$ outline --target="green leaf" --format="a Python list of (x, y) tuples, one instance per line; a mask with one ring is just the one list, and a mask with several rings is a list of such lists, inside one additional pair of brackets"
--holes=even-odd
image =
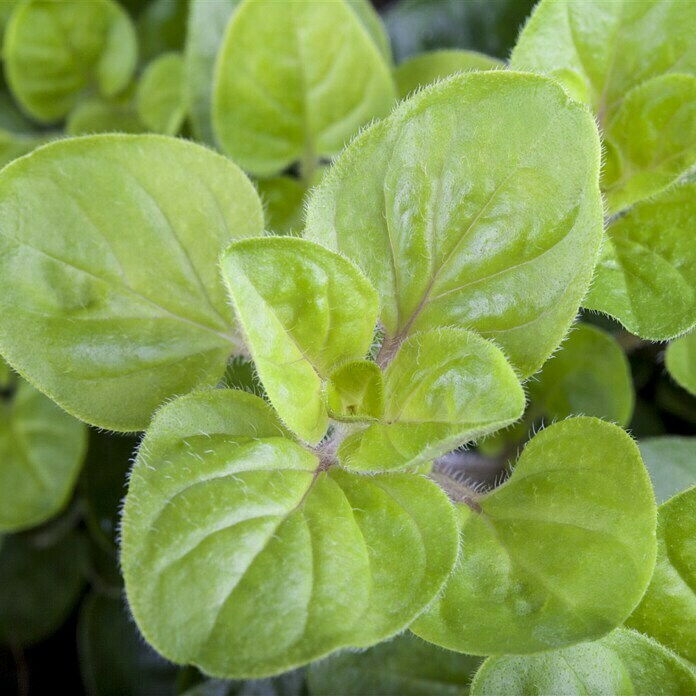
[(474, 51), (456, 50), (438, 50), (417, 55), (402, 63), (395, 69), (395, 76), (399, 97), (404, 99), (420, 88), (456, 73), (463, 72), (498, 69), (506, 66), (499, 60)]
[(599, 641), (581, 644), (567, 649), (523, 657), (508, 656), (488, 658), (475, 678), (471, 692), (473, 696), (526, 696), (530, 694), (562, 694), (566, 696), (605, 696), (613, 694), (688, 694), (696, 690), (696, 678), (686, 665), (661, 645), (635, 632), (619, 629)]
[(403, 630), (440, 591), (456, 559), (458, 542), (453, 509), (443, 492), (430, 480), (410, 474), (359, 476), (321, 463), (315, 454), (280, 436), (282, 426), (268, 405), (259, 398), (239, 391), (216, 390), (188, 395), (165, 406), (155, 417), (143, 443), (131, 477), (122, 525), (122, 562), (130, 608), (144, 636), (162, 654), (174, 661), (194, 664), (210, 675), (242, 679), (268, 676), (314, 660), (342, 647), (367, 647)]
[[(155, 60), (160, 54), (174, 51), (178, 52), (183, 49), (187, 31), (187, 22), (189, 7), (189, 0), (150, 0), (138, 15), (137, 26), (138, 41), (141, 49), (141, 60), (146, 63)], [(217, 1), (209, 4), (217, 4)]]
[(609, 155), (602, 182), (610, 213), (615, 212), (666, 189), (696, 163), (696, 77), (682, 74), (668, 74), (654, 78), (630, 91), (610, 122), (605, 123), (604, 136)]
[(127, 477), (138, 442), (136, 438), (127, 436), (109, 435), (91, 430), (88, 456), (81, 480), (82, 501), (84, 506), (85, 519), (92, 537), (108, 550), (115, 548), (122, 501), (126, 493)]
[(217, 144), (212, 125), (212, 100), (215, 63), (228, 22), (241, 0), (220, 0), (213, 2), (209, 0), (189, 0), (189, 13), (187, 27), (185, 49), (185, 89), (191, 126), (196, 139), (213, 146)]
[(78, 599), (84, 585), (85, 547), (84, 540), (78, 532), (70, 531), (57, 539), (52, 538), (51, 530), (44, 530), (37, 533), (5, 536), (0, 550), (0, 643), (22, 645), (37, 643), (55, 632), (67, 618)]
[(634, 390), (629, 362), (619, 343), (609, 333), (587, 324), (582, 324), (573, 329), (557, 354), (545, 364), (539, 376), (528, 384), (534, 411), (545, 415), (549, 420), (562, 419), (572, 415), (587, 415), (605, 419), (627, 426), (631, 419), (634, 403)]
[(71, 112), (68, 116), (65, 129), (67, 134), (73, 136), (112, 132), (125, 133), (143, 133), (148, 130), (139, 118), (134, 104), (129, 100), (108, 100), (101, 98), (96, 98), (80, 102)]
[(128, 85), (136, 66), (137, 56), (137, 45), (134, 27), (126, 12), (116, 3), (109, 0), (92, 0), (88, 3), (62, 2), (54, 0), (28, 0), (21, 4), (13, 14), (5, 33), (4, 48), (5, 69), (10, 88), (22, 107), (35, 119), (46, 122), (56, 121), (67, 115), (85, 92), (96, 88), (106, 97), (114, 96)]
[(272, 176), (300, 160), (304, 178), (308, 178), (319, 159), (335, 156), (364, 123), (388, 114), (395, 97), (395, 90), (389, 66), (363, 23), (346, 0), (324, 3), (269, 3), (262, 0), (244, 0), (229, 23), (217, 62), (213, 103), (214, 129), (224, 150), (245, 169), (260, 176)]
[(327, 403), (331, 416), (338, 420), (355, 421), (381, 419), (384, 412), (384, 383), (382, 370), (376, 363), (366, 360), (349, 362), (339, 367), (331, 373), (326, 387)]
[(36, 148), (50, 141), (55, 136), (49, 135), (19, 134), (0, 129), (0, 169), (16, 159), (32, 151)]
[(382, 308), (381, 319), (389, 339), (398, 342), (410, 333), (448, 325), (471, 329), (497, 341), (524, 378), (536, 371), (560, 342), (576, 314), (580, 300), (588, 286), (601, 235), (602, 211), (598, 188), (599, 144), (595, 124), (588, 112), (569, 100), (558, 84), (541, 77), (501, 71), (459, 75), (430, 87), (400, 105), (392, 115), (363, 132), (342, 154), (310, 199), (306, 236), (342, 253), (360, 266), (379, 292)]
[(347, 4), (363, 25), (382, 55), (390, 66), (393, 62), (390, 38), (380, 16), (371, 0), (347, 0)]
[(667, 340), (684, 333), (696, 323), (696, 246), (689, 231), (696, 215), (696, 181), (677, 186), (655, 198), (641, 202), (609, 225), (596, 271), (596, 276), (589, 293), (582, 304), (587, 308), (601, 311), (617, 319), (632, 333), (650, 341)]
[(233, 332), (233, 316), (216, 264), (220, 251), (234, 239), (259, 234), (263, 226), (261, 205), (252, 185), (239, 169), (228, 160), (192, 143), (158, 136), (102, 135), (61, 141), (38, 150), (4, 169), (0, 178), (0, 349), (12, 366), (71, 413), (88, 422), (108, 429), (126, 431), (143, 429), (155, 409), (166, 399), (203, 385), (215, 385), (224, 372), (229, 355), (239, 347)]
[(365, 430), (348, 436), (339, 449), (339, 459), (344, 467), (362, 471), (387, 470), (423, 464), (444, 454), (467, 442), (506, 426), (521, 417), (525, 404), (524, 392), (513, 370), (497, 346), (473, 333), (458, 329), (442, 329), (413, 335), (401, 347), (385, 373), (385, 408), (382, 422), (372, 424)]
[(465, 696), (474, 674), (481, 663), (481, 658), (447, 651), (419, 639), (408, 633), (374, 647), (363, 653), (343, 653), (312, 665), (309, 670), (308, 680), (311, 696), (366, 696), (395, 696)]
[(398, 61), (425, 51), (441, 48), (460, 48), (471, 49), (506, 59), (517, 38), (519, 28), (535, 4), (533, 0), (432, 0), (402, 0), (389, 4), (385, 13), (385, 19)]
[(23, 380), (19, 379), (9, 395), (0, 394), (0, 532), (16, 531), (36, 526), (57, 514), (67, 503), (71, 495), (86, 452), (87, 438), (86, 428)]
[(138, 114), (143, 123), (152, 131), (169, 135), (175, 135), (180, 131), (186, 116), (186, 110), (184, 90), (184, 59), (179, 53), (168, 53), (160, 56), (148, 65), (138, 85), (137, 96), (137, 108)]
[(276, 234), (284, 235), (302, 231), (304, 220), (304, 204), (307, 188), (305, 184), (299, 180), (288, 176), (282, 176), (269, 179), (261, 179), (256, 182), (258, 192), (264, 204), (266, 228)]
[(665, 436), (648, 438), (640, 441), (639, 446), (642, 458), (650, 474), (658, 505), (689, 487), (696, 485), (696, 437)]
[(79, 665), (84, 683), (89, 693), (95, 696), (151, 696), (155, 694), (175, 694), (178, 668), (167, 662), (146, 645), (137, 632), (120, 598), (92, 592), (85, 599), (80, 609), (78, 628)]
[(378, 310), (378, 301), (375, 291), (364, 277), (349, 261), (313, 243), (297, 238), (268, 237), (234, 243), (222, 257), (222, 270), (252, 357), (270, 400), (290, 429), (310, 444), (316, 444), (325, 434), (328, 424), (328, 415), (323, 393), (323, 381), (336, 366), (346, 361), (364, 358), (370, 346)]
[(696, 486), (691, 488), (670, 499), (659, 507), (657, 532), (658, 548), (656, 567), (650, 584), (640, 604), (627, 621), (627, 625), (649, 635), (692, 662), (696, 664)]
[(448, 648), (474, 654), (521, 654), (542, 651), (600, 637), (625, 621), (640, 600), (650, 580), (654, 565), (656, 512), (652, 488), (635, 442), (619, 427), (594, 418), (582, 417), (559, 422), (538, 433), (526, 446), (509, 481), (477, 500), (476, 511), (460, 503), (461, 558), (443, 593), (412, 626), (412, 630), (425, 639)]
[(692, 395), (696, 395), (696, 331), (691, 331), (690, 333), (671, 342), (667, 348), (665, 357), (665, 361), (667, 369), (672, 378), (682, 387)]
[(696, 5), (678, 0), (649, 0), (642, 2), (608, 2), (593, 0), (579, 4), (569, 0), (541, 0), (521, 35), (511, 58), (512, 69), (539, 71), (554, 75), (567, 85), (571, 94), (586, 101), (597, 115), (600, 128), (604, 130), (608, 155), (603, 179), (610, 211), (616, 212), (641, 199), (665, 189), (692, 166), (696, 152), (694, 99), (696, 64), (696, 46), (691, 29), (696, 21)]

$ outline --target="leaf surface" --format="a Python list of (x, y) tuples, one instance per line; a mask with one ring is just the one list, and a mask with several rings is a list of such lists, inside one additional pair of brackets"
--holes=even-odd
[(166, 399), (201, 385), (215, 385), (223, 374), (229, 355), (238, 349), (231, 309), (215, 263), (220, 253), (233, 239), (260, 234), (263, 225), (261, 204), (250, 182), (233, 163), (199, 146), (158, 136), (105, 135), (65, 140), (40, 149), (3, 170), (0, 181), (0, 345), (3, 354), (17, 370), (67, 410), (89, 423), (115, 430), (143, 430), (154, 410)]
[(183, 57), (179, 54), (173, 52), (161, 55), (149, 64), (142, 76), (138, 85), (137, 96), (137, 108), (140, 119), (150, 130), (167, 135), (176, 135), (180, 130), (186, 116), (186, 110), (184, 92), (184, 64)]
[(443, 593), (411, 627), (416, 634), (443, 647), (473, 654), (522, 654), (554, 649), (604, 635), (624, 622), (639, 602), (649, 582), (654, 567), (656, 510), (650, 481), (634, 441), (617, 426), (593, 418), (581, 417), (560, 422), (541, 431), (527, 444), (509, 480), (477, 501), (480, 512), (460, 503), (461, 558)]
[(359, 265), (379, 292), (382, 307), (381, 319), (388, 337), (398, 342), (412, 332), (447, 326), (465, 327), (497, 341), (524, 378), (538, 369), (566, 333), (587, 287), (601, 237), (602, 213), (598, 187), (599, 145), (595, 124), (587, 112), (569, 99), (558, 85), (542, 77), (502, 71), (457, 75), (427, 89), (403, 103), (390, 116), (363, 132), (341, 155), (309, 200), (306, 236), (344, 254)]
[(666, 351), (665, 362), (668, 372), (677, 383), (692, 395), (696, 395), (696, 331), (692, 331), (688, 334), (676, 339), (669, 344)]
[(639, 443), (641, 455), (651, 477), (658, 505), (691, 486), (696, 485), (696, 437), (663, 436), (643, 439)]

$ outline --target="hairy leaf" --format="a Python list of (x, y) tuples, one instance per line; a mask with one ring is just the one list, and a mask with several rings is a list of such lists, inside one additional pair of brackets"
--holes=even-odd
[(185, 96), (183, 92), (184, 86), (184, 64), (183, 57), (177, 53), (168, 53), (160, 56), (148, 65), (138, 85), (137, 98), (137, 106), (138, 114), (143, 123), (152, 131), (169, 135), (176, 135), (180, 130), (186, 116)]
[(223, 40), (224, 33), (230, 18), (241, 0), (221, 0), (213, 2), (209, 0), (189, 0), (189, 11), (185, 49), (185, 93), (192, 129), (197, 139), (211, 145), (217, 144), (212, 125), (212, 100), (215, 62)]
[(417, 55), (402, 63), (395, 69), (395, 76), (399, 97), (404, 99), (420, 88), (456, 73), (463, 72), (504, 68), (505, 64), (499, 60), (474, 51), (456, 50), (451, 49), (428, 52)]
[(123, 518), (122, 563), (131, 610), (144, 636), (158, 651), (175, 662), (190, 663), (215, 676), (241, 678), (269, 676), (308, 662), (342, 647), (367, 647), (403, 630), (439, 592), (456, 559), (457, 535), (452, 507), (442, 491), (426, 478), (409, 474), (361, 476), (335, 468), (325, 469), (314, 454), (281, 436), (281, 425), (268, 405), (259, 398), (237, 391), (218, 390), (187, 395), (165, 406), (155, 418), (141, 448), (130, 482)]
[(333, 368), (345, 361), (363, 358), (371, 343), (378, 310), (377, 296), (370, 284), (350, 262), (316, 244), (297, 238), (270, 237), (234, 243), (222, 259), (223, 274), (254, 362), (270, 400), (288, 426), (305, 441), (315, 445), (324, 436), (328, 423), (328, 415), (323, 393), (323, 383)]
[(616, 422), (625, 426), (630, 422), (634, 403), (634, 391), (630, 367), (627, 358), (620, 345), (609, 333), (587, 324), (582, 324), (574, 329), (553, 359), (547, 362), (536, 380), (530, 381), (529, 390), (534, 412), (545, 415), (549, 420), (566, 418), (571, 415), (584, 415), (593, 416)]
[(214, 129), (224, 150), (246, 170), (261, 176), (272, 176), (300, 160), (305, 177), (309, 176), (317, 160), (335, 155), (358, 129), (372, 119), (387, 114), (396, 95), (388, 63), (350, 3), (345, 0), (323, 3), (308, 2), (270, 3), (259, 0), (243, 0), (228, 26), (216, 67), (213, 107)]
[(74, 531), (62, 532), (58, 538), (52, 538), (58, 530), (54, 528), (31, 534), (10, 535), (3, 538), (0, 550), (0, 644), (26, 645), (38, 642), (46, 638), (59, 628), (67, 618), (80, 595), (84, 582), (85, 558), (86, 547), (81, 535)]
[(85, 91), (97, 88), (105, 96), (114, 96), (128, 85), (136, 66), (137, 46), (134, 28), (126, 12), (113, 0), (91, 0), (87, 3), (59, 2), (52, 0), (28, 0), (21, 4), (13, 14), (5, 33), (3, 53), (7, 79), (14, 95), (25, 110), (35, 119), (47, 122), (59, 120), (70, 112)]
[(649, 586), (640, 604), (627, 621), (627, 625), (651, 636), (692, 662), (696, 664), (696, 486), (691, 488), (670, 499), (658, 508), (658, 525), (657, 529), (658, 549), (656, 566)]
[(566, 696), (605, 696), (610, 694), (688, 694), (696, 690), (696, 677), (682, 661), (658, 643), (633, 631), (618, 629), (601, 640), (547, 653), (520, 657), (508, 656), (488, 658), (475, 677), (471, 692), (473, 696), (525, 696), (530, 693), (559, 694)]
[(407, 633), (374, 647), (363, 653), (344, 653), (310, 666), (308, 682), (312, 696), (366, 696), (395, 696), (465, 696), (474, 674), (481, 662), (481, 658), (444, 650)]
[(158, 136), (105, 135), (66, 140), (46, 146), (5, 168), (0, 176), (0, 347), (8, 362), (71, 413), (95, 425), (122, 431), (143, 429), (155, 408), (168, 398), (202, 385), (215, 385), (224, 372), (228, 356), (239, 347), (233, 332), (233, 314), (215, 263), (221, 250), (234, 239), (259, 234), (263, 226), (261, 204), (250, 182), (233, 163), (199, 146)]
[(598, 185), (599, 145), (595, 124), (587, 112), (569, 99), (558, 85), (542, 77), (502, 71), (459, 75), (432, 86), (400, 105), (391, 116), (363, 132), (342, 154), (309, 201), (306, 236), (344, 254), (360, 266), (378, 290), (382, 306), (381, 319), (389, 339), (399, 342), (410, 333), (448, 325), (470, 328), (499, 343), (524, 378), (538, 369), (559, 343), (575, 315), (590, 278), (601, 236), (602, 214)]
[(525, 404), (524, 392), (513, 370), (499, 349), (476, 334), (459, 329), (442, 329), (413, 335), (404, 343), (385, 372), (385, 409), (381, 422), (370, 425), (367, 429), (348, 436), (339, 449), (339, 459), (346, 468), (358, 470), (386, 470), (423, 464), (469, 441), (506, 426), (521, 417)]
[(626, 214), (610, 224), (597, 267), (596, 276), (589, 293), (582, 304), (587, 308), (601, 311), (617, 319), (632, 333), (649, 340), (666, 340), (682, 334), (696, 323), (696, 246), (690, 232), (696, 212), (696, 181), (677, 186), (655, 198), (637, 204)]
[(642, 458), (650, 474), (658, 505), (689, 487), (696, 485), (696, 437), (663, 436), (648, 438), (640, 441), (639, 446)]
[(86, 428), (23, 380), (19, 379), (9, 395), (0, 394), (0, 532), (17, 531), (35, 526), (54, 516), (66, 505), (72, 492), (85, 455), (87, 440)]
[(696, 395), (696, 331), (691, 331), (690, 333), (671, 342), (666, 351), (665, 361), (668, 372), (677, 383), (692, 395)]
[(384, 386), (383, 373), (376, 363), (366, 360), (346, 362), (331, 373), (326, 387), (327, 403), (331, 416), (338, 420), (355, 421), (381, 419), (384, 413)]
[(605, 134), (608, 151), (604, 180), (610, 210), (614, 212), (664, 189), (692, 166), (696, 153), (694, 99), (696, 64), (696, 42), (692, 28), (696, 20), (696, 4), (679, 0), (648, 0), (641, 2), (610, 2), (595, 0), (579, 3), (568, 0), (542, 0), (521, 35), (511, 58), (513, 69), (540, 71), (552, 74), (566, 84), (571, 94), (591, 105)]
[(655, 560), (656, 509), (649, 479), (635, 442), (619, 427), (593, 418), (583, 417), (562, 421), (541, 431), (526, 446), (509, 480), (477, 501), (477, 511), (460, 504), (461, 558), (443, 593), (411, 627), (419, 636), (447, 648), (475, 654), (522, 654), (547, 650), (597, 638), (621, 624), (638, 604), (650, 580)]

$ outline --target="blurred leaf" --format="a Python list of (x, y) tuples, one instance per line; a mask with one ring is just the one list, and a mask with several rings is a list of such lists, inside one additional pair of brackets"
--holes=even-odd
[[(688, 334), (672, 341), (667, 348), (665, 358), (666, 368), (673, 379), (682, 387), (691, 394), (696, 396), (696, 329)], [(692, 245), (696, 241), (692, 239)], [(696, 195), (696, 188), (694, 191)]]
[(665, 436), (650, 438), (639, 441), (639, 446), (642, 458), (650, 474), (658, 505), (687, 488), (696, 484), (696, 437)]
[(186, 110), (184, 90), (184, 61), (180, 53), (168, 53), (160, 56), (154, 60), (148, 65), (139, 82), (137, 92), (137, 106), (138, 114), (143, 123), (151, 130), (158, 133), (169, 135), (175, 135), (180, 131), (186, 116)]
[[(142, 63), (148, 63), (164, 52), (183, 50), (186, 33), (189, 0), (153, 0), (147, 3), (143, 11), (139, 14), (136, 25)], [(217, 4), (218, 0), (214, 0), (208, 4)]]

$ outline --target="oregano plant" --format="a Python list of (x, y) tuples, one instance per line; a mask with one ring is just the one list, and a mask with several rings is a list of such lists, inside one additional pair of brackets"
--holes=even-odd
[[(448, 0), (403, 0), (389, 9), (387, 26), (368, 0), (208, 0), (135, 2), (23, 0), (0, 9), (5, 84), (0, 89), (0, 595), (0, 640), (16, 663), (16, 690), (28, 694), (34, 649), (67, 622), (78, 626), (77, 659), (87, 693), (328, 695), (681, 694), (696, 692), (696, 401), (696, 258), (692, 235), (696, 155), (696, 6), (679, 0), (541, 0), (518, 35), (512, 3), (468, 3), (465, 11)], [(486, 27), (486, 41), (442, 27), (459, 19)], [(419, 11), (439, 17), (442, 40), (415, 52), (438, 34)]]

